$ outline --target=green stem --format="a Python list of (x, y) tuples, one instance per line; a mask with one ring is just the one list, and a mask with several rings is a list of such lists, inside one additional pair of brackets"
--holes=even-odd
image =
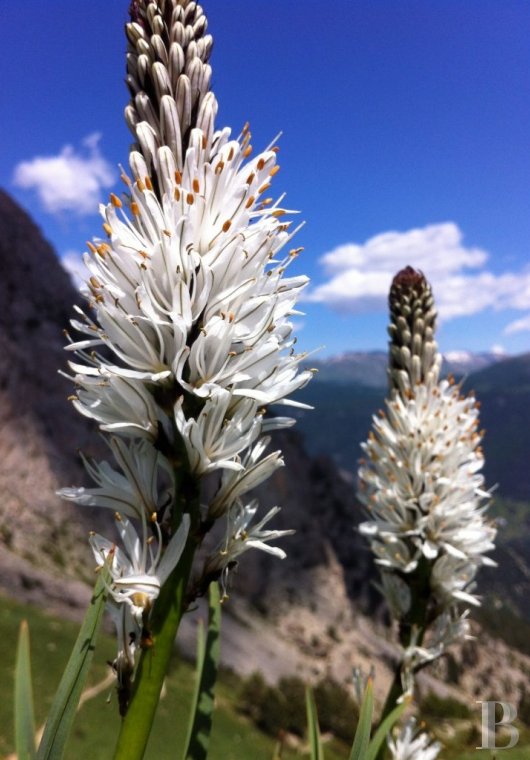
[[(430, 581), (432, 565), (423, 557), (419, 562), (415, 573), (410, 575), (408, 580), (413, 602), (411, 609), (405, 619), (400, 622), (400, 642), (404, 650), (412, 643), (412, 637), (415, 630), (417, 636), (416, 643), (421, 645), (429, 623)], [(383, 708), (379, 723), (380, 726), (396, 706), (397, 700), (402, 696), (403, 692), (401, 677), (401, 662), (397, 663), (392, 683)], [(376, 756), (376, 760), (384, 760), (387, 754), (387, 747), (384, 743)]]
[(144, 755), (160, 698), (160, 694), (174, 648), (176, 636), (182, 617), (187, 607), (187, 588), (192, 568), (194, 556), (199, 543), (196, 532), (198, 520), (198, 503), (197, 484), (193, 484), (185, 472), (178, 479), (177, 497), (174, 507), (174, 515), (182, 514), (182, 507), (186, 504), (184, 510), (191, 515), (191, 528), (186, 546), (178, 564), (163, 586), (154, 606), (149, 623), (150, 632), (154, 643), (152, 647), (143, 650), (135, 675), (131, 700), (122, 722), (113, 760), (142, 760)]

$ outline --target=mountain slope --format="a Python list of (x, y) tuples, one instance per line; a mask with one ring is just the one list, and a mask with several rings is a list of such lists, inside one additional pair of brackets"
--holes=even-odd
[(57, 372), (66, 368), (63, 331), (69, 322), (73, 304), (80, 299), (52, 249), (28, 215), (4, 192), (0, 190), (0, 341), (0, 534), (3, 546), (45, 567), (66, 569), (74, 573), (76, 564), (82, 567), (90, 558), (85, 539), (88, 527), (93, 524), (92, 515), (62, 502), (54, 493), (62, 486), (83, 483), (85, 478), (77, 453), (78, 449), (95, 450), (100, 448), (99, 438), (73, 409), (67, 399), (72, 390), (72, 383)]

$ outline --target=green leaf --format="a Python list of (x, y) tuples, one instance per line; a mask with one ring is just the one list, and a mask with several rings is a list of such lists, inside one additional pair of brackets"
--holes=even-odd
[(306, 705), (308, 728), (308, 739), (310, 747), (311, 756), (311, 760), (324, 760), (324, 754), (321, 739), (317, 712), (313, 693), (310, 687), (306, 687)]
[(366, 690), (364, 695), (360, 713), (359, 720), (350, 756), (350, 760), (366, 760), (366, 753), (368, 748), (370, 737), (373, 708), (373, 691), (372, 680), (368, 679)]
[(97, 637), (102, 620), (107, 594), (108, 571), (104, 566), (100, 572), (90, 604), (52, 704), (46, 723), (44, 733), (37, 754), (37, 760), (60, 760), (63, 756), (67, 739), (71, 730), (80, 696), (84, 686), (91, 663)]
[(14, 704), (16, 752), (18, 760), (32, 760), (35, 756), (35, 731), (31, 669), (29, 637), (29, 631), (27, 621), (21, 621), (17, 650), (15, 673), (15, 700)]
[(382, 722), (375, 733), (370, 743), (366, 756), (366, 760), (376, 760), (378, 752), (387, 736), (397, 721), (398, 721), (409, 704), (409, 700), (404, 700), (402, 704), (398, 705)]
[(199, 625), (197, 650), (196, 687), (193, 701), (184, 760), (203, 760), (207, 758), (213, 715), (214, 703), (214, 690), (217, 677), (220, 653), (220, 636), (221, 610), (219, 588), (217, 583), (212, 583), (209, 588), (209, 622), (207, 634), (205, 639), (203, 625)]

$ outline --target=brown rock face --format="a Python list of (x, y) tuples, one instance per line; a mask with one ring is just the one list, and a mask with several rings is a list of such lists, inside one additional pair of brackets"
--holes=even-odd
[(58, 487), (83, 482), (84, 476), (77, 455), (77, 448), (87, 446), (91, 434), (85, 420), (80, 418), (66, 398), (73, 388), (67, 379), (57, 373), (66, 367), (63, 330), (66, 326), (78, 296), (52, 249), (28, 215), (4, 192), (0, 190), (0, 494), (0, 539), (5, 546), (41, 563), (62, 564), (72, 540), (79, 532), (84, 517), (60, 500), (55, 494)]

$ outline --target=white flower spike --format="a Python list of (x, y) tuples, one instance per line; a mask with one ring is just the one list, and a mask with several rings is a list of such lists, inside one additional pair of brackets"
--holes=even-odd
[[(218, 517), (229, 515), (231, 554), (253, 546), (282, 557), (282, 553), (265, 543), (290, 531), (263, 531), (263, 524), (276, 513), (272, 510), (251, 529), (257, 506), (242, 507), (242, 497), (284, 464), (279, 451), (262, 457), (268, 439), (263, 434), (293, 424), (290, 418), (271, 419), (267, 408), (273, 404), (301, 405), (290, 398), (313, 374), (299, 367), (306, 354), (295, 352), (292, 317), (298, 314), (296, 303), (309, 279), (286, 272), (303, 248), (289, 247), (298, 227), (292, 225), (293, 213), (268, 194), (278, 170), (278, 148), (274, 143), (254, 155), (248, 124), (235, 140), (228, 128), (216, 129), (217, 101), (210, 89), (212, 41), (202, 7), (191, 0), (133, 0), (127, 27), (127, 83), (131, 98), (124, 115), (135, 140), (129, 156), (130, 177), (123, 171), (124, 192), (100, 207), (104, 235), (89, 242), (85, 256), (87, 309), (77, 309), (71, 324), (76, 337), (69, 337), (70, 369), (76, 388), (72, 401), (80, 413), (94, 420), (107, 437), (118, 466), (84, 459), (96, 487), (63, 489), (62, 496), (79, 504), (113, 509), (122, 515), (119, 527), (124, 549), (95, 534), (90, 541), (99, 562), (112, 555), (111, 609), (119, 633), (118, 671), (124, 684), (131, 675), (137, 641), (130, 635), (131, 619), (138, 628), (157, 599), (169, 566), (174, 567), (182, 547), (175, 537), (162, 549), (183, 512), (191, 514), (190, 542), (199, 543)], [(220, 485), (208, 504), (197, 505), (202, 479), (220, 470)], [(155, 513), (154, 536), (147, 537), (147, 523)], [(188, 524), (186, 514), (177, 535)], [(203, 503), (211, 489), (203, 488)]]
[[(458, 609), (462, 605), (480, 605), (474, 590), (474, 580), (480, 566), (496, 564), (485, 554), (494, 548), (495, 527), (484, 518), (490, 494), (485, 489), (481, 469), (483, 465), (477, 403), (472, 395), (464, 396), (452, 379), (439, 379), (441, 360), (434, 338), (436, 314), (431, 289), (423, 275), (409, 267), (395, 276), (390, 293), (390, 391), (385, 410), (374, 418), (372, 431), (363, 447), (366, 455), (359, 469), (359, 498), (366, 507), (369, 519), (359, 529), (368, 539), (382, 574), (382, 586), (392, 613), (400, 623), (400, 637), (404, 648), (402, 676), (406, 693), (412, 691), (413, 673), (418, 666), (439, 656), (454, 639), (468, 634), (468, 622)], [(431, 641), (424, 643), (424, 636), (430, 628)]]

